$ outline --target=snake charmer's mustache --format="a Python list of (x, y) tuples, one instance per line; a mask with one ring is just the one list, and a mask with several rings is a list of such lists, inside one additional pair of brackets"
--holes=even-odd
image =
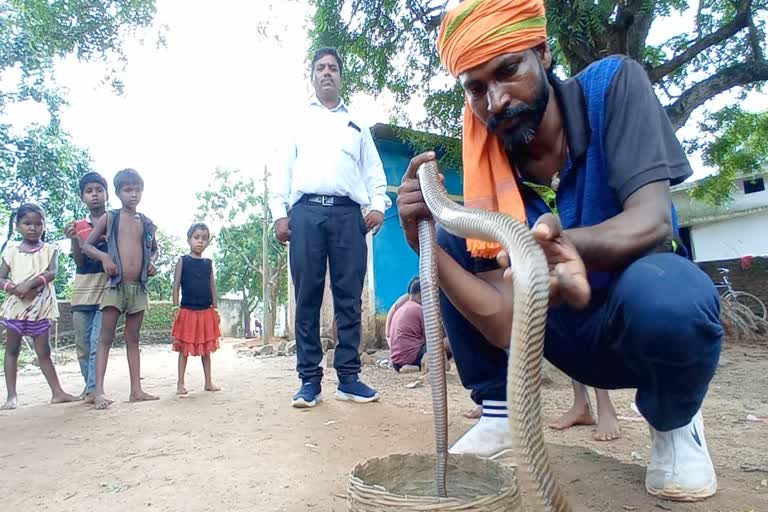
[(535, 113), (536, 109), (533, 106), (523, 103), (513, 107), (508, 107), (501, 112), (490, 116), (487, 123), (487, 129), (492, 132), (496, 131), (499, 125), (505, 121), (514, 119)]

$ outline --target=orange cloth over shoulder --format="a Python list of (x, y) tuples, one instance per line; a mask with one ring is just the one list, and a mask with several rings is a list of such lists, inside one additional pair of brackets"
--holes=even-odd
[[(442, 22), (438, 42), (438, 49), (442, 63), (449, 72), (455, 77), (502, 54), (518, 52), (532, 48), (546, 41), (546, 20), (543, 0), (465, 0), (449, 11)], [(485, 126), (472, 112), (469, 105), (465, 103), (463, 126), (462, 147), (464, 178), (464, 204), (468, 207), (502, 212), (511, 215), (522, 222), (526, 221), (525, 209), (512, 167), (499, 138), (489, 133)], [(473, 257), (494, 258), (501, 249), (498, 243), (472, 239), (467, 239), (467, 247)]]

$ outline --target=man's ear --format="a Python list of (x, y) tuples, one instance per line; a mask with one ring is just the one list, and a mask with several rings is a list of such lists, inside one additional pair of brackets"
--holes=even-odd
[(552, 54), (547, 42), (543, 42), (532, 49), (541, 62), (545, 70), (549, 71), (552, 65)]

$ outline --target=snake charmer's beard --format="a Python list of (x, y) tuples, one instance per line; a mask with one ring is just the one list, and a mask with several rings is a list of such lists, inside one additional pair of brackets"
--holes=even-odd
[[(531, 104), (524, 103), (508, 108), (501, 112), (490, 116), (486, 125), (489, 132), (501, 138), (503, 144), (506, 150), (514, 154), (521, 151), (535, 139), (536, 131), (541, 123), (545, 113), (549, 99), (549, 89), (544, 69), (540, 62), (536, 97)], [(517, 120), (516, 124), (506, 130), (502, 128), (504, 121)]]

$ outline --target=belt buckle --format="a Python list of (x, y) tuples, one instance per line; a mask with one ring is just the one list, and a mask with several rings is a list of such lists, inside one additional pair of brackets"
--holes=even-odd
[(320, 202), (322, 206), (334, 206), (335, 202), (335, 198), (333, 196), (321, 195), (320, 198)]

